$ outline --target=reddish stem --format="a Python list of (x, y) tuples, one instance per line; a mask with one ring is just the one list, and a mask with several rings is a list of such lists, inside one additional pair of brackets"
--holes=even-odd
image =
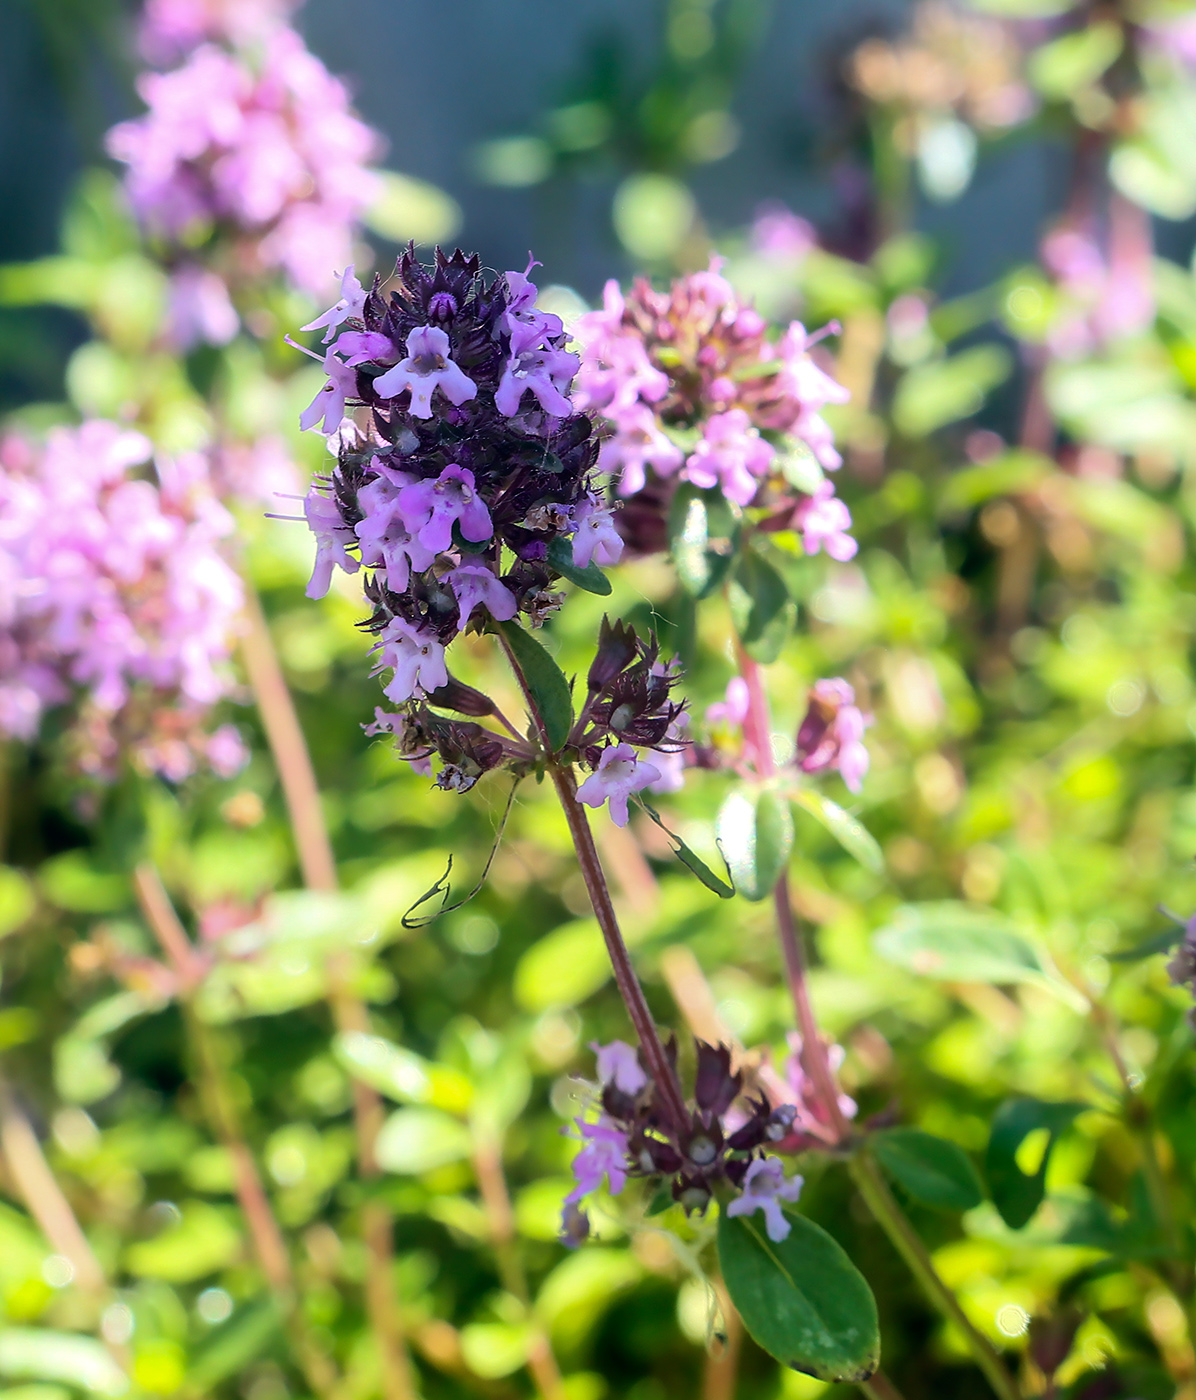
[[(774, 890), (774, 903), (779, 938), (785, 962), (788, 982), (802, 1039), (802, 1060), (837, 1138), (840, 1142), (849, 1135), (850, 1129), (840, 1107), (838, 1090), (809, 996), (804, 948), (791, 901), (787, 873), (782, 873)], [(744, 722), (745, 739), (754, 752), (757, 773), (762, 780), (772, 778), (776, 772), (771, 743), (771, 720), (760, 667), (740, 646), (738, 653), (740, 672), (748, 689), (749, 707)]]

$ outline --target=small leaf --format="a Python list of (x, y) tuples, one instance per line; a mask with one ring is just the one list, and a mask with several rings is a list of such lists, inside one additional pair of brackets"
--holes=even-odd
[(585, 1000), (604, 985), (611, 976), (611, 966), (596, 919), (586, 918), (566, 923), (543, 936), (522, 954), (515, 968), (514, 991), (517, 1002), (526, 1010), (538, 1013), (553, 1008), (571, 1007)]
[[(1058, 1136), (1088, 1106), (1077, 1102), (1051, 1103), (1032, 1098), (1014, 1098), (1003, 1103), (994, 1116), (985, 1158), (985, 1171), (993, 1201), (1006, 1224), (1018, 1230), (1031, 1219), (1044, 1198), (1046, 1173), (1052, 1149)], [(1036, 1171), (1032, 1174), (1023, 1171), (1017, 1161), (1018, 1150), (1029, 1135), (1037, 1130), (1046, 1130), (1048, 1138)]]
[(20, 1380), (59, 1381), (102, 1395), (119, 1396), (129, 1389), (128, 1379), (102, 1343), (93, 1337), (41, 1328), (23, 1328), (6, 1325), (0, 1332), (0, 1375)]
[(417, 1055), (379, 1036), (356, 1031), (336, 1035), (332, 1045), (334, 1056), (346, 1070), (360, 1080), (401, 1103), (424, 1102), (429, 1094), (430, 1079), (428, 1063)]
[(378, 1162), (385, 1170), (398, 1174), (418, 1175), (469, 1156), (472, 1148), (472, 1137), (467, 1127), (446, 1113), (430, 1107), (399, 1108), (387, 1118), (377, 1138), (376, 1151)]
[(794, 801), (823, 825), (845, 850), (867, 869), (877, 874), (884, 871), (884, 858), (878, 843), (857, 818), (830, 799), (813, 789), (800, 788), (790, 794)]
[(758, 554), (749, 550), (741, 558), (732, 578), (729, 599), (733, 622), (746, 651), (757, 661), (768, 664), (776, 660), (796, 620), (796, 609), (783, 579), (774, 567)]
[(774, 791), (764, 790), (757, 793), (732, 792), (724, 802), (716, 821), (717, 837), (737, 891), (751, 901), (763, 900), (771, 894), (787, 863), (793, 842), (793, 824), (787, 800)]
[(649, 817), (669, 838), (674, 844), (674, 854), (699, 880), (702, 884), (722, 898), (732, 898), (736, 891), (733, 884), (729, 884), (714, 873), (706, 863), (678, 836), (667, 827), (656, 811), (641, 793), (636, 795), (634, 799), (643, 807)]
[(0, 865), (0, 938), (18, 929), (28, 919), (35, 906), (35, 899), (29, 880), (18, 870)]
[(874, 1154), (888, 1175), (913, 1199), (936, 1208), (953, 1211), (966, 1211), (978, 1206), (983, 1198), (982, 1187), (977, 1173), (968, 1155), (954, 1143), (914, 1128), (895, 1128), (876, 1133), (871, 1140)]
[(572, 541), (558, 535), (549, 543), (547, 551), (547, 562), (561, 575), (582, 589), (600, 596), (609, 596), (612, 591), (612, 585), (607, 577), (598, 566), (591, 561), (584, 569), (574, 564)]
[(1120, 25), (1108, 20), (1090, 24), (1055, 39), (1031, 52), (1027, 66), (1028, 76), (1035, 87), (1048, 99), (1061, 101), (1069, 98), (1098, 79), (1118, 57), (1125, 43)]
[(836, 1241), (808, 1218), (786, 1210), (792, 1232), (779, 1244), (769, 1239), (759, 1218), (721, 1216), (718, 1225), (718, 1254), (727, 1289), (751, 1336), (763, 1349), (784, 1365), (826, 1381), (860, 1381), (872, 1375), (878, 1366), (880, 1348), (876, 1304), (866, 1281)]
[(1138, 961), (1154, 955), (1170, 951), (1184, 936), (1184, 926), (1180, 925), (1164, 930), (1129, 949), (1106, 955), (1108, 962), (1127, 962)]
[(499, 630), (506, 641), (541, 717), (550, 749), (555, 753), (566, 743), (573, 722), (572, 701), (568, 684), (559, 667), (540, 642), (515, 622), (499, 623)]
[(873, 944), (882, 958), (935, 980), (1000, 984), (1031, 983), (1047, 988), (1078, 1009), (1083, 1005), (1075, 992), (1047, 969), (1037, 948), (1005, 918), (990, 909), (979, 909), (959, 902), (946, 901), (902, 906), (895, 911), (889, 924), (876, 933)]
[(717, 489), (704, 490), (684, 482), (674, 496), (669, 515), (669, 536), (678, 578), (688, 593), (699, 599), (707, 596), (721, 585), (733, 562), (739, 531), (739, 523), (727, 498)]
[(929, 361), (909, 369), (899, 381), (893, 400), (893, 418), (898, 429), (908, 438), (924, 437), (947, 424), (970, 416), (980, 409), (988, 392), (1009, 376), (1013, 361), (1007, 349), (994, 343), (968, 348), (947, 359)]

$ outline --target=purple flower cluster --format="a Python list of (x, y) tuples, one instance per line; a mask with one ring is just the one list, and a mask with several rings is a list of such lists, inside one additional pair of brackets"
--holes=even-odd
[[(764, 1097), (745, 1099), (742, 1071), (732, 1072), (730, 1050), (695, 1041), (697, 1059), (694, 1096), (683, 1131), (670, 1124), (658, 1097), (658, 1092), (633, 1047), (619, 1041), (595, 1048), (599, 1083), (594, 1090), (594, 1112), (575, 1121), (583, 1145), (573, 1160), (575, 1185), (564, 1201), (561, 1237), (569, 1244), (581, 1243), (590, 1228), (580, 1203), (607, 1182), (611, 1194), (620, 1194), (628, 1177), (646, 1178), (667, 1185), (673, 1198), (689, 1212), (705, 1210), (716, 1190), (725, 1182), (739, 1193), (726, 1208), (730, 1216), (762, 1211), (768, 1236), (779, 1243), (791, 1230), (779, 1203), (797, 1200), (803, 1182), (799, 1176), (786, 1180), (781, 1160), (766, 1155), (765, 1148), (790, 1136), (797, 1110), (790, 1104), (773, 1108)], [(675, 1063), (676, 1045), (671, 1041), (668, 1051)]]
[(641, 278), (625, 298), (615, 282), (607, 283), (603, 309), (580, 317), (577, 331), (585, 346), (576, 402), (601, 414), (612, 430), (603, 444), (599, 463), (617, 477), (617, 494), (633, 499), (621, 522), (628, 537), (646, 549), (657, 547), (659, 531), (641, 518), (647, 513), (658, 523), (672, 483), (685, 481), (705, 489), (717, 488), (738, 506), (788, 504), (808, 553), (824, 548), (835, 558), (849, 558), (855, 551), (848, 512), (825, 480), (814, 495), (797, 494), (781, 475), (786, 440), (799, 439), (823, 469), (833, 470), (842, 464), (822, 409), (847, 401), (848, 393), (810, 353), (819, 338), (794, 321), (777, 344), (768, 339), (764, 320), (755, 309), (740, 302), (714, 260), (708, 270), (677, 279), (668, 292), (659, 292)]
[(232, 690), (226, 666), (243, 599), (240, 579), (219, 551), (234, 522), (207, 489), (207, 463), (196, 455), (150, 462), (152, 448), (144, 437), (108, 421), (92, 420), (74, 429), (55, 429), (41, 449), (13, 434), (0, 442), (0, 733), (25, 740), (35, 737), (44, 710), (84, 693), (71, 740), (78, 766), (88, 774), (111, 777), (125, 751), (142, 767), (179, 782), (203, 762), (225, 776), (239, 769), (247, 755), (231, 724), (209, 733), (210, 710)]
[(285, 25), (296, 0), (145, 0), (140, 17), (138, 44), (144, 58), (154, 66), (164, 67), (182, 58), (202, 43), (214, 42), (241, 49), (258, 42)]
[[(338, 465), (305, 499), (305, 514), (318, 548), (308, 596), (323, 597), (337, 568), (352, 574), (365, 565), (379, 672), (387, 673), (384, 694), (407, 712), (378, 718), (376, 726), (396, 733), (403, 754), (420, 762), (435, 748), (450, 765), (449, 786), (468, 786), (446, 753), (469, 738), (468, 771), (531, 758), (526, 746), (486, 731), (446, 736), (422, 704), (430, 697), (443, 706), (449, 694), (474, 718), (494, 713), (485, 697), (451, 690), (444, 649), (464, 630), (523, 617), (536, 627), (563, 599), (556, 586), (562, 575), (617, 561), (624, 546), (593, 483), (598, 447), (588, 415), (575, 411), (569, 395), (579, 358), (568, 350), (560, 317), (538, 310), (529, 268), (486, 282), (477, 256), (437, 251), (433, 267), (421, 265), (410, 248), (399, 260), (392, 284), (364, 288), (349, 267), (342, 278), (340, 300), (303, 330), (323, 330), (324, 352), (304, 351), (320, 362), (328, 378), (301, 419), (303, 428), (320, 428), (338, 447)], [(603, 729), (595, 714), (578, 743), (592, 748)], [(636, 703), (660, 704), (669, 684), (658, 684), (649, 701), (645, 682)], [(637, 653), (633, 633), (616, 670), (628, 667)], [(602, 690), (611, 673), (590, 696), (601, 711)], [(649, 727), (659, 743), (669, 722)]]
[(134, 210), (148, 232), (167, 243), (177, 261), (174, 320), (192, 322), (187, 330), (219, 343), (235, 329), (231, 306), (196, 265), (192, 253), (217, 232), (232, 237), (236, 281), (280, 269), (299, 287), (318, 294), (331, 268), (349, 262), (353, 224), (375, 195), (376, 179), (364, 164), (375, 151), (376, 137), (350, 110), (346, 90), (305, 47), (299, 35), (258, 4), (163, 0), (152, 7), (145, 33), (150, 49), (160, 54), (185, 50), (188, 40), (205, 36), (236, 42), (243, 40), (241, 15), (254, 41), (252, 56), (203, 42), (172, 72), (143, 74), (137, 87), (148, 108), (144, 116), (118, 125), (108, 134), (108, 152), (128, 166), (127, 188)]
[(1141, 334), (1153, 323), (1155, 312), (1152, 263), (1152, 238), (1148, 215), (1121, 199), (1114, 204), (1106, 239), (1107, 253), (1091, 229), (1084, 230), (1062, 223), (1044, 237), (1041, 249), (1043, 265), (1056, 281), (1056, 301), (1047, 340), (1051, 352), (1064, 359), (1079, 359), (1098, 353), (1113, 341)]

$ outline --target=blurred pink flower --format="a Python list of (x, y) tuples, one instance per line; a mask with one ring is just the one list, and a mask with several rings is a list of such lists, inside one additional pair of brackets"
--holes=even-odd
[(143, 766), (180, 781), (202, 761), (227, 774), (244, 753), (231, 726), (206, 735), (207, 711), (233, 690), (227, 665), (243, 599), (241, 581), (219, 550), (234, 523), (210, 492), (207, 460), (195, 454), (155, 460), (147, 439), (114, 423), (94, 419), (76, 428), (55, 428), (41, 448), (10, 437), (0, 450), (0, 581), (14, 584), (0, 589), (0, 725), (16, 738), (33, 738), (43, 709), (79, 695), (83, 704), (72, 742), (83, 769), (109, 777), (124, 750)]
[(259, 42), (271, 32), (284, 26), (290, 14), (296, 7), (296, 0), (145, 0), (139, 26), (139, 47), (144, 58), (155, 66), (165, 66), (178, 60), (205, 41), (216, 41), (238, 48)]
[(144, 116), (115, 126), (108, 134), (108, 153), (129, 167), (125, 185), (141, 223), (159, 237), (184, 242), (195, 232), (221, 222), (253, 241), (251, 260), (285, 273), (298, 287), (318, 294), (333, 267), (349, 264), (353, 224), (377, 193), (377, 178), (364, 164), (376, 152), (375, 134), (352, 114), (345, 89), (305, 47), (299, 35), (287, 27), (269, 27), (258, 39), (258, 62), (207, 43), (192, 52), (177, 70), (142, 75), (137, 87), (149, 110)]
[(870, 722), (856, 706), (854, 688), (843, 678), (820, 679), (810, 688), (808, 711), (798, 730), (796, 745), (800, 768), (807, 774), (837, 768), (851, 792), (858, 792), (869, 766), (869, 754), (863, 742), (864, 730)]

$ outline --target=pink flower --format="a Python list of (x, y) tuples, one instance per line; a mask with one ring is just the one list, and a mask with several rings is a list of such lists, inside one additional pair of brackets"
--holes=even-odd
[(606, 747), (602, 754), (597, 768), (579, 787), (577, 795), (580, 801), (596, 809), (608, 802), (611, 818), (621, 828), (629, 821), (628, 799), (634, 793), (642, 790), (661, 778), (660, 770), (653, 764), (638, 758), (634, 749), (625, 743)]
[(386, 568), (387, 587), (399, 594), (408, 588), (411, 571), (421, 572), (432, 565), (436, 553), (422, 544), (406, 523), (399, 501), (401, 488), (411, 482), (404, 473), (392, 472), (387, 476), (380, 476), (360, 489), (357, 494), (358, 504), (364, 515), (353, 530), (361, 544), (361, 562), (370, 566), (382, 563)]
[(604, 1086), (612, 1084), (622, 1092), (633, 1096), (639, 1093), (648, 1083), (647, 1076), (640, 1064), (636, 1050), (628, 1044), (616, 1039), (604, 1046), (594, 1042), (590, 1047), (596, 1054), (598, 1079)]
[(497, 622), (514, 618), (517, 608), (516, 598), (485, 565), (464, 564), (445, 574), (442, 581), (451, 587), (458, 601), (459, 611), (458, 631), (463, 630), (478, 606), (483, 606)]
[(624, 543), (614, 526), (612, 512), (591, 496), (583, 499), (571, 509), (570, 518), (575, 528), (572, 541), (574, 563), (580, 568), (586, 568), (594, 559), (599, 565), (612, 566), (618, 563), (623, 551)]
[(844, 562), (854, 557), (858, 549), (857, 541), (845, 532), (853, 525), (847, 505), (835, 496), (833, 484), (825, 480), (818, 485), (813, 494), (802, 497), (794, 511), (794, 526), (801, 534), (803, 548), (807, 554), (816, 554), (823, 548), (832, 559)]
[(684, 454), (661, 429), (655, 414), (647, 404), (638, 402), (619, 412), (615, 435), (602, 443), (598, 466), (612, 474), (619, 474), (617, 489), (619, 496), (629, 496), (643, 489), (646, 483), (646, 467), (651, 466), (660, 477), (668, 477), (681, 467), (684, 461)]
[(711, 705), (707, 708), (706, 717), (708, 723), (723, 723), (735, 727), (741, 727), (750, 710), (750, 693), (747, 683), (742, 677), (736, 676), (728, 682), (724, 700)]
[(452, 405), (459, 405), (476, 397), (477, 387), (449, 356), (450, 346), (448, 335), (438, 327), (420, 326), (411, 331), (406, 340), (407, 356), (374, 381), (374, 389), (380, 398), (393, 398), (410, 389), (410, 413), (415, 417), (428, 418), (432, 417), (431, 396), (438, 387)]
[(239, 319), (224, 281), (215, 273), (194, 264), (186, 264), (175, 272), (171, 278), (166, 331), (166, 337), (174, 350), (185, 352), (198, 344), (224, 345), (233, 339), (239, 327)]
[(504, 324), (513, 341), (517, 335), (529, 337), (526, 343), (542, 344), (545, 340), (554, 340), (563, 333), (564, 327), (560, 317), (537, 309), (535, 305), (539, 289), (530, 281), (530, 273), (537, 263), (531, 259), (524, 273), (509, 271), (504, 274), (509, 294)]
[(346, 400), (356, 396), (356, 372), (337, 357), (333, 348), (329, 348), (321, 362), (328, 377), (327, 381), (300, 417), (300, 428), (305, 431), (312, 429), (322, 420), (324, 434), (328, 435), (336, 431), (344, 418)]
[(768, 474), (774, 455), (773, 447), (761, 438), (744, 410), (736, 408), (708, 419), (697, 447), (685, 464), (683, 476), (697, 486), (705, 488), (720, 486), (728, 498), (743, 506), (748, 505), (756, 494), (761, 480)]
[(399, 505), (408, 529), (424, 547), (435, 553), (448, 549), (452, 541), (452, 526), (456, 521), (464, 539), (479, 544), (491, 538), (493, 529), (488, 508), (477, 492), (473, 472), (456, 464), (449, 464), (435, 481), (424, 479), (404, 486), (400, 492)]
[(307, 332), (326, 327), (325, 344), (331, 341), (338, 326), (348, 318), (361, 318), (366, 294), (361, 282), (355, 276), (355, 264), (350, 264), (340, 276), (342, 296), (334, 305), (315, 319), (302, 327), (302, 331)]
[(418, 749), (418, 742), (411, 732), (412, 726), (409, 718), (404, 712), (388, 712), (376, 706), (374, 722), (361, 727), (368, 738), (389, 734), (397, 739), (400, 756), (410, 763), (412, 771), (424, 777), (431, 777), (433, 772), (430, 751), (412, 756), (408, 750), (408, 745), (413, 750)]
[(540, 344), (541, 335), (535, 326), (519, 325), (511, 337), (511, 355), (503, 371), (495, 397), (495, 405), (501, 414), (512, 418), (519, 410), (525, 393), (530, 390), (545, 413), (555, 417), (566, 417), (575, 410), (565, 394), (578, 370), (581, 359), (575, 354)]
[(378, 647), (380, 657), (376, 669), (393, 668), (393, 678), (382, 688), (387, 697), (397, 703), (428, 694), (447, 684), (447, 673), (444, 657), (444, 648), (433, 633), (418, 629), (399, 617), (393, 617), (380, 633)]
[(853, 687), (843, 678), (820, 679), (810, 690), (808, 710), (798, 731), (796, 745), (802, 771), (811, 773), (837, 768), (851, 792), (858, 792), (869, 766), (869, 754), (863, 742), (864, 730), (871, 721), (856, 707)]
[(792, 1228), (781, 1207), (781, 1201), (794, 1202), (799, 1198), (804, 1180), (799, 1175), (786, 1180), (782, 1163), (778, 1158), (764, 1157), (750, 1162), (744, 1177), (742, 1194), (725, 1207), (727, 1216), (742, 1216), (761, 1211), (765, 1218), (766, 1232), (773, 1243), (780, 1243), (789, 1236)]
[(306, 589), (306, 596), (313, 599), (324, 598), (330, 587), (334, 567), (338, 567), (350, 574), (358, 572), (359, 560), (347, 552), (347, 546), (353, 542), (353, 533), (344, 524), (335, 502), (313, 486), (304, 498), (304, 510), (306, 521), (316, 540), (316, 557), (312, 574)]
[(577, 1202), (600, 1188), (604, 1176), (608, 1179), (611, 1194), (616, 1195), (621, 1192), (626, 1182), (629, 1147), (627, 1134), (603, 1114), (596, 1122), (577, 1121), (584, 1145), (574, 1158), (572, 1166), (576, 1184), (565, 1200), (566, 1205)]
[(795, 262), (803, 259), (816, 246), (817, 236), (812, 224), (783, 205), (771, 203), (758, 211), (751, 230), (752, 249), (766, 257)]

